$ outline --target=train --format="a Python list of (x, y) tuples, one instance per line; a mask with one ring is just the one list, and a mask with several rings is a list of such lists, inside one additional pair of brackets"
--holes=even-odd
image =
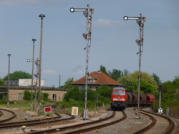
[[(127, 92), (125, 88), (123, 87), (115, 87), (114, 89), (113, 87), (111, 98), (111, 109), (114, 110), (123, 110), (127, 107), (133, 106), (137, 106), (138, 102), (138, 94), (136, 93)], [(140, 94), (140, 106), (151, 106), (151, 105), (155, 100), (155, 96), (151, 94)]]

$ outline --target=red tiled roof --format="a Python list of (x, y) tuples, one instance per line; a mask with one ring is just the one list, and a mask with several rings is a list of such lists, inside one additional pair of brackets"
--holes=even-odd
[[(92, 79), (91, 83), (89, 80), (88, 84), (99, 85), (111, 85), (118, 86), (122, 85), (118, 82), (114, 80), (101, 71), (96, 71), (98, 72), (91, 72), (89, 75), (90, 79)], [(81, 85), (85, 84), (85, 76), (81, 78), (80, 79), (73, 82), (72, 85)]]

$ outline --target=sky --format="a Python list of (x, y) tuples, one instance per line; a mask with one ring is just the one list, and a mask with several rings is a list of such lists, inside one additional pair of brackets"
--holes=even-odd
[(32, 58), (32, 37), (37, 39), (35, 51), (35, 58), (39, 57), (40, 21), (38, 15), (42, 13), (46, 15), (44, 19), (43, 45), (42, 60), (42, 79), (46, 80), (46, 86), (59, 86), (59, 74), (61, 77), (61, 86), (68, 79), (73, 77), (76, 80), (85, 75), (85, 67), (86, 53), (84, 49), (87, 42), (83, 39), (82, 34), (86, 32), (86, 19), (81, 12), (69, 13), (69, 7), (86, 8), (87, 3), (89, 3), (91, 8), (94, 8), (94, 12), (92, 20), (92, 39), (89, 56), (89, 72), (98, 71), (101, 65), (105, 66), (107, 70), (118, 69), (122, 70), (126, 69), (130, 72), (138, 71), (138, 54), (137, 56), (138, 47), (134, 41), (139, 38), (139, 27), (135, 21), (124, 21), (122, 16), (138, 16), (140, 12), (147, 18), (144, 27), (144, 42), (142, 60), (142, 71), (151, 74), (156, 73), (162, 81), (172, 80), (179, 75), (179, 1), (177, 0), (95, 0), (0, 0), (0, 73), (0, 78), (3, 78), (8, 73), (8, 53), (12, 54), (11, 59), (11, 72), (22, 70), (31, 74), (32, 65), (25, 60)]

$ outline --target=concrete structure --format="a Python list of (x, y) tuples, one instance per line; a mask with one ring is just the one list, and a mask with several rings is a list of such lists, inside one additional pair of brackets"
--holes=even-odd
[[(48, 97), (50, 100), (57, 101), (62, 101), (65, 93), (66, 93), (66, 90), (57, 88), (43, 87), (42, 89), (42, 93), (48, 93)], [(9, 101), (14, 101), (23, 100), (24, 95), (24, 91), (27, 90), (29, 90), (30, 93), (31, 87), (10, 87), (9, 92)], [(3, 93), (0, 95), (2, 95), (5, 94), (3, 95), (8, 94), (4, 91), (7, 91), (7, 87), (0, 87), (0, 93)], [(0, 99), (2, 99), (1, 97)]]
[[(31, 86), (32, 82), (31, 84), (32, 80), (33, 79), (21, 79), (17, 80), (10, 80), (9, 83), (10, 86), (21, 86), (19, 87), (23, 86), (27, 86), (25, 87)], [(33, 80), (33, 85), (36, 86), (34, 85), (39, 85), (39, 81), (37, 80)], [(45, 80), (41, 80), (41, 86), (45, 86)], [(7, 80), (4, 82), (5, 86), (9, 85), (8, 84), (8, 81)]]

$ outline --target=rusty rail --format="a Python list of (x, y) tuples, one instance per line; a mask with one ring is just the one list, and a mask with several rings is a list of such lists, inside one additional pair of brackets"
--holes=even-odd
[(152, 128), (156, 123), (156, 119), (152, 116), (149, 114), (152, 114), (166, 119), (169, 123), (169, 125), (164, 133), (165, 134), (171, 134), (174, 129), (175, 125), (176, 124), (172, 121), (174, 120), (172, 120), (168, 117), (163, 115), (160, 115), (156, 113), (146, 111), (142, 110), (141, 109), (141, 113), (146, 115), (146, 116), (150, 117), (150, 118), (152, 121), (148, 126), (134, 133), (135, 134), (142, 134)]
[(104, 118), (102, 118), (98, 120), (88, 122), (84, 123), (83, 123), (72, 125), (67, 126), (63, 127), (55, 128), (46, 130), (38, 131), (29, 132), (28, 134), (37, 134), (52, 133), (64, 131), (69, 129), (82, 128), (81, 130), (78, 130), (71, 132), (68, 133), (81, 133), (93, 130), (99, 128), (105, 127), (119, 122), (125, 119), (127, 118), (125, 117), (127, 117), (125, 113), (123, 113), (124, 117), (121, 119), (116, 120), (109, 123), (104, 124), (100, 125), (94, 127), (94, 126), (85, 130), (85, 129), (81, 127), (87, 126), (93, 124), (94, 124), (108, 120), (114, 117), (116, 113), (117, 112), (113, 112), (111, 115)]
[(87, 128), (83, 128), (79, 130), (69, 131), (71, 132), (66, 132), (63, 134), (78, 134), (87, 132), (92, 131), (96, 129), (98, 129), (106, 127), (120, 122), (126, 119), (127, 118), (127, 114), (126, 116), (125, 112), (122, 111), (123, 115), (123, 117), (121, 118), (107, 123), (101, 124)]
[[(12, 111), (6, 109), (2, 109), (0, 108), (1, 113), (2, 111), (4, 111), (8, 112), (12, 114), (12, 116), (10, 116), (10, 117), (6, 119), (0, 120), (0, 124), (3, 125), (1, 123), (7, 122), (7, 121), (11, 120), (16, 117), (16, 114)], [(2, 113), (2, 114), (3, 114), (4, 113)]]
[(0, 111), (0, 118), (3, 114), (2, 111)]
[(41, 124), (44, 124), (48, 122), (49, 123), (59, 122), (62, 121), (74, 119), (73, 115), (72, 117), (71, 115), (70, 118), (66, 118), (62, 119), (61, 118), (60, 114), (59, 116), (46, 119), (38, 119), (34, 120), (22, 121), (7, 123), (5, 123), (0, 125), (0, 129), (7, 128), (11, 128), (23, 126), (33, 126)]

